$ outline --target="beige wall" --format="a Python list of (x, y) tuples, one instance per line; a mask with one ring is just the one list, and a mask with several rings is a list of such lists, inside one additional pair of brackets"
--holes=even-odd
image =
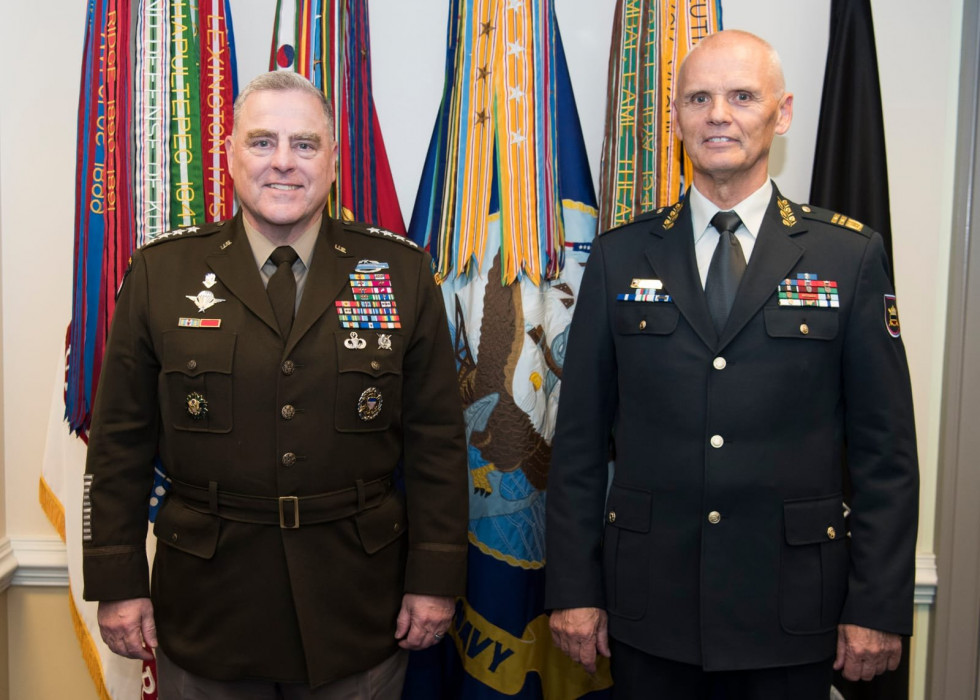
[(7, 616), (9, 623), (8, 656), (10, 670), (9, 698), (40, 700), (99, 700), (76, 641), (69, 611), (67, 588), (15, 587), (7, 592)]
[(10, 595), (7, 591), (0, 595), (0, 700), (9, 700), (11, 696), (9, 691), (10, 681), (8, 654), (9, 645), (8, 642), (8, 631), (9, 627), (8, 622), (8, 606)]
[[(4, 3), (0, 33), (0, 149), (0, 477), (4, 487), (0, 507), (0, 531), (16, 541), (55, 535), (37, 504), (37, 488), (53, 377), (62, 360), (65, 327), (70, 313), (75, 116), (86, 3), (75, 0), (50, 0), (42, 13), (29, 3)], [(935, 0), (926, 7), (917, 0), (873, 0), (888, 146), (895, 261), (905, 340), (912, 370), (922, 471), (919, 553), (933, 552), (939, 420), (959, 48), (959, 19), (963, 0)], [(447, 0), (407, 3), (402, 0), (371, 0), (375, 95), (404, 215), (409, 216), (442, 85)], [(778, 0), (723, 0), (725, 25), (753, 30), (770, 39), (783, 56), (789, 86), (796, 94), (796, 118), (790, 133), (775, 149), (774, 175), (791, 198), (806, 200), (826, 46), (829, 0), (789, 3)], [(9, 660), (11, 698), (82, 697), (77, 690), (60, 695), (46, 684), (63, 682), (76, 690), (88, 682), (81, 661), (54, 675), (49, 661), (79, 659), (67, 610), (66, 589), (12, 588), (7, 594), (8, 648), (0, 644), (0, 672)], [(598, 171), (611, 1), (555, 0), (594, 173)], [(243, 80), (262, 69), (266, 59), (274, 0), (232, 0)], [(914, 653), (914, 698), (924, 698), (928, 608), (919, 608)]]

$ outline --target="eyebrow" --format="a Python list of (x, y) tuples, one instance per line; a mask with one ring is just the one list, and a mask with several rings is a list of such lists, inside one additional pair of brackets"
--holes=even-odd
[[(300, 132), (295, 134), (291, 134), (289, 137), (290, 142), (308, 141), (319, 144), (322, 140), (320, 135), (315, 132)], [(246, 132), (246, 139), (251, 140), (261, 138), (278, 138), (279, 134), (273, 131), (264, 129), (256, 129)]]

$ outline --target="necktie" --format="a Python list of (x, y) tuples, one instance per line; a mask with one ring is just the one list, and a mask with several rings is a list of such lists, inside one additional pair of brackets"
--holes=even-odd
[(288, 337), (292, 324), (296, 300), (296, 283), (292, 268), (293, 264), (299, 256), (291, 246), (280, 246), (275, 249), (270, 256), (272, 263), (278, 268), (268, 281), (267, 290), (283, 339)]
[(719, 232), (720, 237), (710, 263), (706, 281), (705, 292), (709, 309), (717, 332), (720, 334), (727, 321), (742, 275), (747, 267), (740, 243), (734, 234), (742, 222), (734, 211), (718, 211), (709, 223)]

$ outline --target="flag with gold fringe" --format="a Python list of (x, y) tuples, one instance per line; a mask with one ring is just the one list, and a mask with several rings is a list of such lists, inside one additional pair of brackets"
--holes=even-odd
[(606, 122), (600, 179), (599, 224), (603, 231), (628, 222), (642, 212), (676, 202), (690, 180), (691, 166), (671, 125), (671, 102), (678, 67), (685, 56), (702, 38), (721, 29), (721, 0), (617, 0), (609, 62)]
[(553, 431), (568, 330), (582, 274), (596, 230), (595, 196), (552, 0), (450, 0), (445, 87), (410, 226), (410, 236), (432, 253), (447, 309), (456, 356), (459, 386), (465, 410), (470, 493), (468, 585), (445, 640), (431, 649), (412, 655), (405, 691), (405, 698), (541, 698), (552, 700), (602, 696), (611, 683), (607, 662), (591, 677), (553, 645), (543, 607), (544, 551), (544, 510)]
[(334, 107), (336, 138), (338, 146), (337, 177), (328, 208), (330, 216), (373, 223), (403, 236), (406, 232), (373, 99), (368, 0), (277, 0), (275, 24), (270, 69), (294, 70), (307, 78), (327, 95)]
[[(154, 668), (112, 655), (100, 640), (95, 604), (81, 601), (81, 569), (82, 485), (86, 438), (106, 340), (116, 297), (133, 249), (173, 229), (231, 217), (233, 189), (226, 175), (223, 143), (231, 128), (233, 100), (237, 90), (229, 0), (88, 0), (77, 122), (73, 312), (66, 339), (66, 364), (56, 380), (40, 487), (41, 505), (67, 545), (71, 612), (82, 651), (101, 698), (156, 698)], [(166, 479), (159, 469), (147, 516), (154, 515)]]

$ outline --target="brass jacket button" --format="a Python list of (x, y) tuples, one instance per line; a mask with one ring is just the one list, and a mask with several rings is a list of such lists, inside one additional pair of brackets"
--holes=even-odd
[(283, 454), (281, 458), (281, 462), (282, 466), (287, 467), (291, 467), (296, 463), (297, 459), (295, 453), (289, 452)]
[(282, 417), (286, 420), (290, 420), (294, 417), (296, 412), (294, 407), (288, 404), (281, 407), (281, 413)]
[(711, 511), (708, 515), (708, 519), (709, 523), (714, 524), (718, 524), (721, 520), (721, 514), (717, 511)]

